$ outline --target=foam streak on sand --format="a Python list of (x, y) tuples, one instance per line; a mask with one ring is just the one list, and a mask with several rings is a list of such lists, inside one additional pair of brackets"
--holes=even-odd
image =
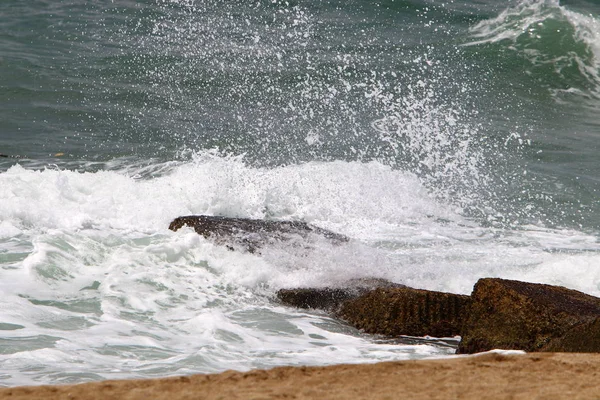
[(542, 353), (525, 355), (497, 352), (488, 352), (476, 356), (456, 357), (451, 359), (392, 362), (364, 365), (341, 365), (326, 367), (282, 367), (243, 373), (230, 371), (221, 374), (147, 380), (109, 381), (67, 386), (44, 386), (0, 389), (0, 400), (7, 399), (15, 400), (36, 398), (53, 399), (100, 399), (115, 398), (132, 400), (152, 398), (156, 400), (197, 398), (210, 399), (279, 399), (283, 398), (306, 399), (337, 399), (342, 398), (365, 399), (389, 399), (402, 397), (414, 399), (509, 399), (550, 398), (554, 399), (581, 398), (598, 398), (600, 394), (598, 379), (600, 375), (600, 355), (584, 354)]

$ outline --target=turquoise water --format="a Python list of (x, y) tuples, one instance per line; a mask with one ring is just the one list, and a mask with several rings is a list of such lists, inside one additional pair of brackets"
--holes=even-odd
[[(202, 1), (164, 0), (110, 3), (3, 0), (0, 11), (0, 155), (0, 185), (0, 385), (78, 382), (110, 378), (143, 377), (287, 365), (361, 362), (449, 355), (453, 350), (442, 344), (383, 344), (321, 314), (284, 308), (273, 300), (277, 288), (332, 285), (356, 277), (377, 276), (420, 288), (468, 293), (478, 277), (495, 276), (562, 285), (600, 295), (600, 160), (598, 156), (600, 133), (600, 7), (592, 1), (431, 2), (427, 1)], [(173, 217), (196, 214), (303, 220), (351, 236), (350, 245), (332, 249), (325, 243), (309, 252), (281, 244), (256, 255), (231, 252), (188, 231), (172, 233), (166, 229)]]

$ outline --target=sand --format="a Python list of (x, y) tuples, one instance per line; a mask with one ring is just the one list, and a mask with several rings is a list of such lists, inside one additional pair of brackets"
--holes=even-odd
[(481, 355), (433, 360), (408, 361), (322, 367), (281, 367), (268, 370), (257, 370), (245, 373), (229, 371), (221, 374), (142, 380), (106, 381), (64, 386), (42, 386), (7, 388), (0, 389), (0, 399), (121, 399), (125, 400), (198, 399), (452, 399), (600, 399), (600, 354), (537, 353), (522, 355), (504, 355), (496, 353), (486, 353)]

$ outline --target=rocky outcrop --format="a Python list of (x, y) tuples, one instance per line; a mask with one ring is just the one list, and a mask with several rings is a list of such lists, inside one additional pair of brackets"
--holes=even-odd
[(393, 288), (406, 287), (403, 285), (397, 284), (384, 279), (374, 278), (361, 278), (347, 281), (336, 287), (314, 288), (282, 289), (277, 292), (277, 298), (285, 305), (301, 308), (325, 310), (334, 313), (338, 312), (340, 306), (351, 299), (355, 299), (364, 294), (377, 288)]
[(278, 292), (278, 297), (284, 304), (305, 308), (316, 308), (328, 310), (335, 316), (368, 333), (391, 337), (408, 336), (430, 336), (439, 337), (462, 336), (457, 353), (475, 353), (497, 348), (524, 350), (530, 352), (600, 352), (600, 298), (562, 287), (493, 278), (486, 278), (478, 281), (471, 296), (460, 295), (409, 288), (383, 280), (373, 280), (371, 287), (348, 283), (345, 287), (317, 289), (286, 289)]
[(317, 238), (322, 238), (333, 244), (340, 244), (348, 241), (348, 237), (299, 221), (286, 221), (260, 220), (244, 218), (235, 218), (216, 216), (195, 215), (179, 217), (172, 221), (169, 226), (170, 230), (176, 231), (184, 226), (191, 227), (199, 234), (206, 238), (210, 238), (221, 244), (226, 245), (232, 249), (238, 249), (253, 252), (267, 244), (297, 240), (304, 246)]
[(583, 351), (600, 351), (600, 299), (580, 292), (562, 287), (493, 278), (486, 278), (478, 281), (473, 290), (471, 304), (461, 332), (462, 339), (458, 348), (458, 353), (472, 353), (490, 350), (495, 348), (524, 350), (529, 352), (546, 351), (576, 352)]
[[(530, 351), (600, 352), (600, 299), (580, 292), (561, 287), (493, 278), (486, 278), (478, 281), (471, 296), (429, 291), (409, 288), (380, 279), (360, 279), (348, 281), (343, 285), (318, 289), (305, 288), (280, 290), (276, 295), (282, 303), (302, 308), (323, 309), (368, 333), (390, 336), (423, 336), (446, 337), (458, 335), (462, 337), (457, 353), (474, 353), (498, 348)], [(348, 237), (299, 221), (274, 221), (208, 216), (181, 216), (171, 222), (169, 229), (176, 231), (184, 226), (189, 226), (199, 234), (229, 248), (254, 252), (265, 245), (284, 242), (306, 248), (320, 239), (336, 245), (349, 241)]]
[(600, 317), (593, 320), (577, 325), (569, 330), (560, 337), (554, 337), (542, 351), (551, 352), (575, 352), (596, 353), (600, 353)]
[(425, 336), (448, 337), (458, 335), (464, 311), (469, 302), (468, 296), (414, 289), (381, 279), (360, 279), (350, 281), (343, 287), (331, 287), (319, 289), (285, 289), (278, 291), (277, 296), (284, 304), (304, 308), (323, 309), (344, 320), (357, 328), (369, 333), (393, 337), (398, 336)]
[(415, 289), (405, 287), (403, 288), (381, 288), (370, 291), (356, 298), (345, 302), (341, 305), (337, 315), (352, 325), (369, 333), (394, 337), (399, 336), (419, 336), (452, 337), (460, 334), (461, 325), (465, 315), (465, 311), (470, 302), (469, 296)]
[(335, 312), (341, 304), (360, 295), (358, 291), (354, 289), (344, 288), (334, 288), (327, 287), (323, 288), (308, 288), (286, 289), (282, 289), (277, 292), (277, 298), (285, 305), (299, 308), (310, 309), (318, 309), (331, 312)]

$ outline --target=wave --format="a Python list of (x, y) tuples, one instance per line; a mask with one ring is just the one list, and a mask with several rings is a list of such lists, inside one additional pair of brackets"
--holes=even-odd
[(576, 93), (585, 97), (600, 98), (600, 20), (594, 15), (572, 10), (560, 4), (558, 0), (523, 0), (513, 7), (505, 9), (497, 17), (481, 21), (470, 29), (471, 39), (466, 46), (479, 46), (489, 44), (501, 44), (505, 49), (515, 52), (522, 59), (526, 60), (526, 73), (535, 77), (546, 84), (553, 94)]
[[(420, 288), (468, 293), (478, 277), (493, 276), (564, 285), (592, 294), (600, 294), (599, 246), (596, 238), (577, 231), (524, 227), (518, 231), (483, 227), (463, 216), (457, 207), (432, 197), (414, 174), (396, 170), (378, 162), (316, 162), (272, 168), (259, 168), (246, 165), (241, 157), (223, 157), (210, 152), (195, 155), (190, 162), (170, 162), (150, 171), (143, 165), (88, 172), (57, 169), (30, 170), (17, 165), (0, 174), (0, 287), (0, 342), (4, 347), (2, 384), (14, 385), (77, 382), (113, 378), (136, 378), (297, 364), (312, 365), (406, 359), (450, 354), (452, 349), (428, 345), (378, 344), (352, 329), (321, 314), (283, 308), (271, 299), (278, 288), (329, 285), (347, 279), (374, 276)], [(214, 244), (186, 228), (173, 233), (166, 228), (172, 218), (186, 214), (208, 214), (278, 219), (301, 219), (352, 237), (350, 244), (340, 247), (317, 243), (312, 251), (279, 243), (267, 246), (258, 255), (235, 252)]]
[[(17, 165), (0, 175), (2, 201), (0, 238), (7, 247), (18, 243), (10, 238), (22, 238), (23, 243), (30, 244), (40, 235), (98, 232), (129, 238), (172, 234), (167, 228), (171, 220), (181, 215), (200, 214), (273, 219), (303, 220), (347, 235), (360, 242), (397, 250), (421, 248), (429, 255), (444, 258), (446, 249), (451, 255), (458, 247), (467, 246), (458, 252), (465, 254), (471, 251), (471, 243), (493, 247), (505, 243), (517, 248), (525, 246), (533, 253), (548, 251), (598, 251), (595, 241), (581, 240), (586, 234), (565, 230), (556, 230), (527, 226), (509, 230), (484, 226), (464, 216), (462, 209), (431, 194), (416, 175), (395, 169), (378, 162), (316, 162), (272, 168), (259, 168), (246, 165), (241, 157), (225, 157), (210, 152), (197, 154), (192, 161), (166, 164), (156, 176), (143, 178), (129, 166), (121, 170), (89, 172), (49, 169), (41, 171), (28, 170)], [(503, 239), (497, 243), (495, 236), (501, 231)], [(146, 173), (146, 167), (140, 166), (139, 170)], [(444, 243), (453, 245), (446, 248)]]
[[(578, 231), (530, 226), (508, 229), (487, 226), (464, 216), (461, 208), (431, 195), (416, 175), (394, 169), (378, 162), (317, 162), (274, 168), (248, 167), (240, 157), (222, 157), (212, 153), (202, 153), (189, 162), (168, 163), (157, 176), (142, 178), (129, 167), (120, 171), (81, 172), (53, 169), (34, 171), (17, 166), (0, 175), (2, 207), (0, 213), (0, 258), (7, 271), (20, 271), (24, 265), (33, 278), (54, 287), (68, 287), (76, 292), (103, 279), (103, 269), (109, 269), (115, 263), (125, 266), (141, 262), (161, 270), (172, 264), (203, 261), (202, 251), (213, 248), (193, 234), (175, 234), (167, 229), (171, 220), (180, 215), (201, 214), (273, 219), (302, 220), (346, 235), (354, 239), (351, 246), (333, 249), (325, 244), (309, 255), (298, 249), (280, 246), (266, 249), (260, 257), (234, 255), (218, 250), (221, 261), (215, 261), (222, 273), (223, 285), (243, 286), (252, 289), (323, 285), (342, 279), (375, 276), (434, 290), (468, 292), (477, 278), (483, 275), (523, 276), (560, 281), (573, 278), (565, 269), (548, 276), (533, 274), (539, 264), (556, 259), (555, 255), (571, 254), (578, 257), (600, 251), (596, 237)], [(256, 266), (252, 274), (247, 271), (248, 263)]]

